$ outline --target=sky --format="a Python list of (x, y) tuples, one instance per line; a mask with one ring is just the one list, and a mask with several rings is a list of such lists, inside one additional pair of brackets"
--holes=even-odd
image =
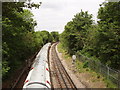
[(39, 31), (46, 30), (50, 32), (53, 31), (59, 31), (57, 32), (62, 33), (64, 30), (64, 28), (67, 23), (67, 22), (71, 21), (75, 14), (80, 13), (81, 9), (84, 11), (88, 11), (88, 13), (93, 15), (93, 19), (94, 19), (96, 23), (97, 19), (97, 13), (99, 8), (100, 8), (99, 4), (100, 4), (106, 0), (34, 0), (34, 2), (42, 2), (42, 3), (39, 9), (33, 9), (31, 10), (34, 15), (33, 19), (34, 18), (37, 22), (37, 25), (35, 29), (35, 31)]

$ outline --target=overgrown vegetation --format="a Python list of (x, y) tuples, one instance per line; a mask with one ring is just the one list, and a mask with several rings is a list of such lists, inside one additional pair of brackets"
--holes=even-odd
[(55, 42), (59, 41), (59, 33), (54, 31), (52, 32), (51, 33), (51, 34), (53, 42)]
[(87, 13), (87, 11), (85, 12), (81, 10), (81, 12), (75, 15), (72, 21), (68, 22), (63, 33), (61, 35), (60, 41), (70, 55), (77, 53), (81, 53), (88, 57), (93, 57), (98, 60), (99, 60), (103, 63), (115, 69), (116, 69), (120, 70), (120, 49), (120, 2), (107, 2), (109, 3), (104, 3), (99, 6), (101, 6), (98, 13), (98, 20), (99, 18), (98, 24), (94, 24), (93, 20), (92, 19), (92, 15)]
[[(72, 61), (72, 57), (68, 54), (70, 53), (67, 53), (66, 49), (63, 47), (61, 43), (59, 43), (57, 47), (58, 47), (58, 49), (59, 53), (63, 53), (62, 54), (63, 61), (64, 59), (67, 64), (70, 70), (72, 70), (74, 72), (78, 75), (81, 75), (76, 77), (80, 78), (81, 76), (82, 75), (83, 75), (81, 80), (80, 81), (85, 83), (90, 88), (99, 88), (97, 87), (103, 88), (110, 87), (108, 88), (113, 88), (113, 84), (109, 81), (104, 78), (103, 76), (98, 73), (97, 73), (88, 67), (87, 66), (87, 62), (84, 63), (77, 59), (74, 65), (76, 67), (72, 67), (71, 65)], [(98, 86), (96, 86), (96, 82), (98, 84), (99, 81), (99, 84), (102, 84), (102, 87)], [(85, 77), (87, 76), (90, 78)], [(80, 74), (78, 74), (76, 73), (78, 73)]]
[[(35, 32), (34, 29), (34, 28), (37, 24), (32, 17), (33, 17), (33, 15), (29, 10), (25, 9), (23, 9), (23, 7), (27, 7), (31, 8), (33, 7), (37, 8), (40, 6), (36, 4), (31, 3), (33, 4), (26, 5), (24, 2), (15, 3), (17, 2), (5, 2), (3, 3), (2, 4), (2, 24), (2, 38), (3, 36), (2, 43), (2, 48), (3, 46), (2, 54), (3, 52), (2, 68), (3, 80), (8, 78), (6, 77), (15, 71), (15, 70), (19, 68), (24, 64), (26, 59), (32, 55), (37, 51), (45, 44), (48, 42), (57, 41), (58, 41), (58, 32), (54, 32), (48, 33), (50, 32), (43, 30), (45, 31), (39, 31)], [(54, 37), (55, 36), (57, 37)]]

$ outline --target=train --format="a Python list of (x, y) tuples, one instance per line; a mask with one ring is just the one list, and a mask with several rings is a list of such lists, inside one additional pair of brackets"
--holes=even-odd
[(48, 51), (51, 46), (51, 43), (48, 43), (44, 45), (41, 49), (36, 56), (36, 57), (33, 63), (26, 79), (23, 86), (23, 90), (27, 90), (27, 88), (51, 88), (50, 75), (49, 69), (48, 56)]

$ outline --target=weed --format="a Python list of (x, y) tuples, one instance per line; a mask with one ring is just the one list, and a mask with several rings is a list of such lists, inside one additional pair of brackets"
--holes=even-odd
[(118, 87), (109, 80), (105, 78), (104, 80), (106, 84), (107, 87), (110, 88), (114, 88)]

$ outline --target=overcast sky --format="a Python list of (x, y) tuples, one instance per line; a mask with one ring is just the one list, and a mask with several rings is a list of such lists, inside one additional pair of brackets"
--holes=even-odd
[(38, 25), (36, 26), (35, 30), (37, 31), (46, 30), (50, 32), (53, 31), (58, 31), (60, 33), (64, 31), (64, 27), (67, 23), (67, 22), (71, 21), (75, 14), (80, 12), (82, 8), (83, 11), (88, 11), (89, 14), (93, 14), (93, 18), (96, 22), (97, 18), (97, 13), (100, 6), (98, 5), (100, 4), (105, 1), (103, 0), (33, 0), (36, 2), (42, 2), (42, 4), (39, 9), (32, 9), (32, 11), (34, 15), (34, 19), (36, 20)]

